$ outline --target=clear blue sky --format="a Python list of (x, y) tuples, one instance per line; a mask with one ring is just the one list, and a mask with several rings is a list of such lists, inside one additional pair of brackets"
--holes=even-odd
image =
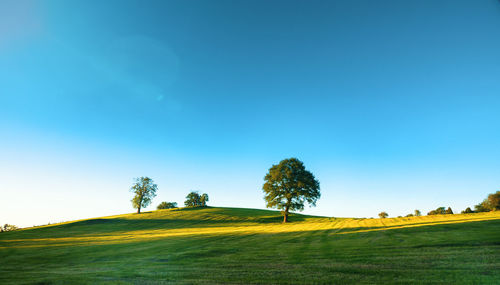
[(322, 197), (315, 208), (306, 208), (305, 213), (332, 216), (374, 217), (383, 209), (393, 216), (404, 215), (416, 209), (426, 212), (439, 206), (451, 206), (456, 212), (472, 206), (500, 187), (500, 0), (360, 1), (72, 1), (0, 1), (0, 222), (23, 226), (128, 212), (132, 212), (129, 189), (135, 176), (151, 176), (160, 188), (150, 210), (163, 200), (182, 203), (189, 190), (200, 190), (210, 195), (210, 205), (264, 208), (262, 188), (263, 177), (271, 165), (291, 156), (301, 159), (321, 182)]

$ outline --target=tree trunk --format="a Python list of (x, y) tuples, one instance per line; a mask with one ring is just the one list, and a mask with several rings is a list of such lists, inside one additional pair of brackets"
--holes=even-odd
[(138, 208), (137, 214), (140, 214), (140, 212), (142, 204), (143, 197), (141, 194), (140, 197)]
[(284, 218), (283, 223), (287, 223), (288, 221), (289, 207), (288, 204), (285, 208), (285, 210), (283, 214)]
[(285, 212), (284, 215), (283, 223), (287, 223), (288, 221), (288, 213)]

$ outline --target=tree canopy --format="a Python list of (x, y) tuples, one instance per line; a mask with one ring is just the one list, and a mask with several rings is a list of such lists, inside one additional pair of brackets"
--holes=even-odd
[(156, 197), (157, 186), (150, 177), (141, 177), (136, 179), (136, 183), (131, 187), (130, 191), (136, 195), (131, 200), (133, 207), (137, 209), (137, 213), (140, 213), (141, 208), (147, 207), (151, 202), (154, 197)]
[(208, 194), (204, 193), (200, 195), (198, 191), (192, 191), (186, 196), (186, 200), (184, 203), (186, 207), (193, 207), (206, 206), (209, 199)]
[(281, 210), (284, 217), (283, 223), (288, 222), (289, 211), (303, 210), (306, 201), (310, 206), (315, 206), (317, 201), (321, 197), (319, 181), (315, 179), (314, 175), (310, 172), (306, 170), (304, 164), (296, 158), (283, 159), (279, 164), (272, 166), (264, 178), (265, 182), (263, 188), (265, 195), (266, 206), (269, 208), (276, 208)]

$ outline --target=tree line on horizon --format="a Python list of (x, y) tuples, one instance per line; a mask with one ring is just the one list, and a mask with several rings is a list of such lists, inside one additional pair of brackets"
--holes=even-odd
[[(500, 191), (489, 194), (486, 199), (485, 199), (480, 203), (474, 206), (475, 210), (473, 210), (469, 207), (462, 211), (461, 210), (461, 214), (477, 213), (484, 212), (495, 211), (500, 210)], [(439, 215), (454, 214), (453, 210), (449, 206), (446, 210), (446, 207), (438, 207), (437, 209), (429, 211), (426, 215)], [(419, 210), (415, 210), (415, 214), (409, 214), (404, 217), (421, 216), (421, 212)], [(387, 218), (388, 216), (387, 212), (382, 212), (378, 214), (380, 218)], [(398, 216), (399, 219), (403, 216)]]

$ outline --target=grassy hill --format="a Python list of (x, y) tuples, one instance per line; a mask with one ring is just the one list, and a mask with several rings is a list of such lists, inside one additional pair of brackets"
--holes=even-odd
[(85, 284), (92, 283), (115, 284), (142, 283), (152, 284), (173, 283), (237, 283), (241, 284), (256, 283), (325, 283), (434, 284), (500, 284), (500, 212), (460, 215), (449, 215), (380, 219), (327, 218), (294, 214), (290, 218), (291, 224), (282, 224), (279, 212), (264, 210), (208, 207), (200, 208), (163, 210), (139, 214), (130, 214), (77, 221), (4, 233), (0, 233), (0, 284), (36, 283), (41, 284)]

